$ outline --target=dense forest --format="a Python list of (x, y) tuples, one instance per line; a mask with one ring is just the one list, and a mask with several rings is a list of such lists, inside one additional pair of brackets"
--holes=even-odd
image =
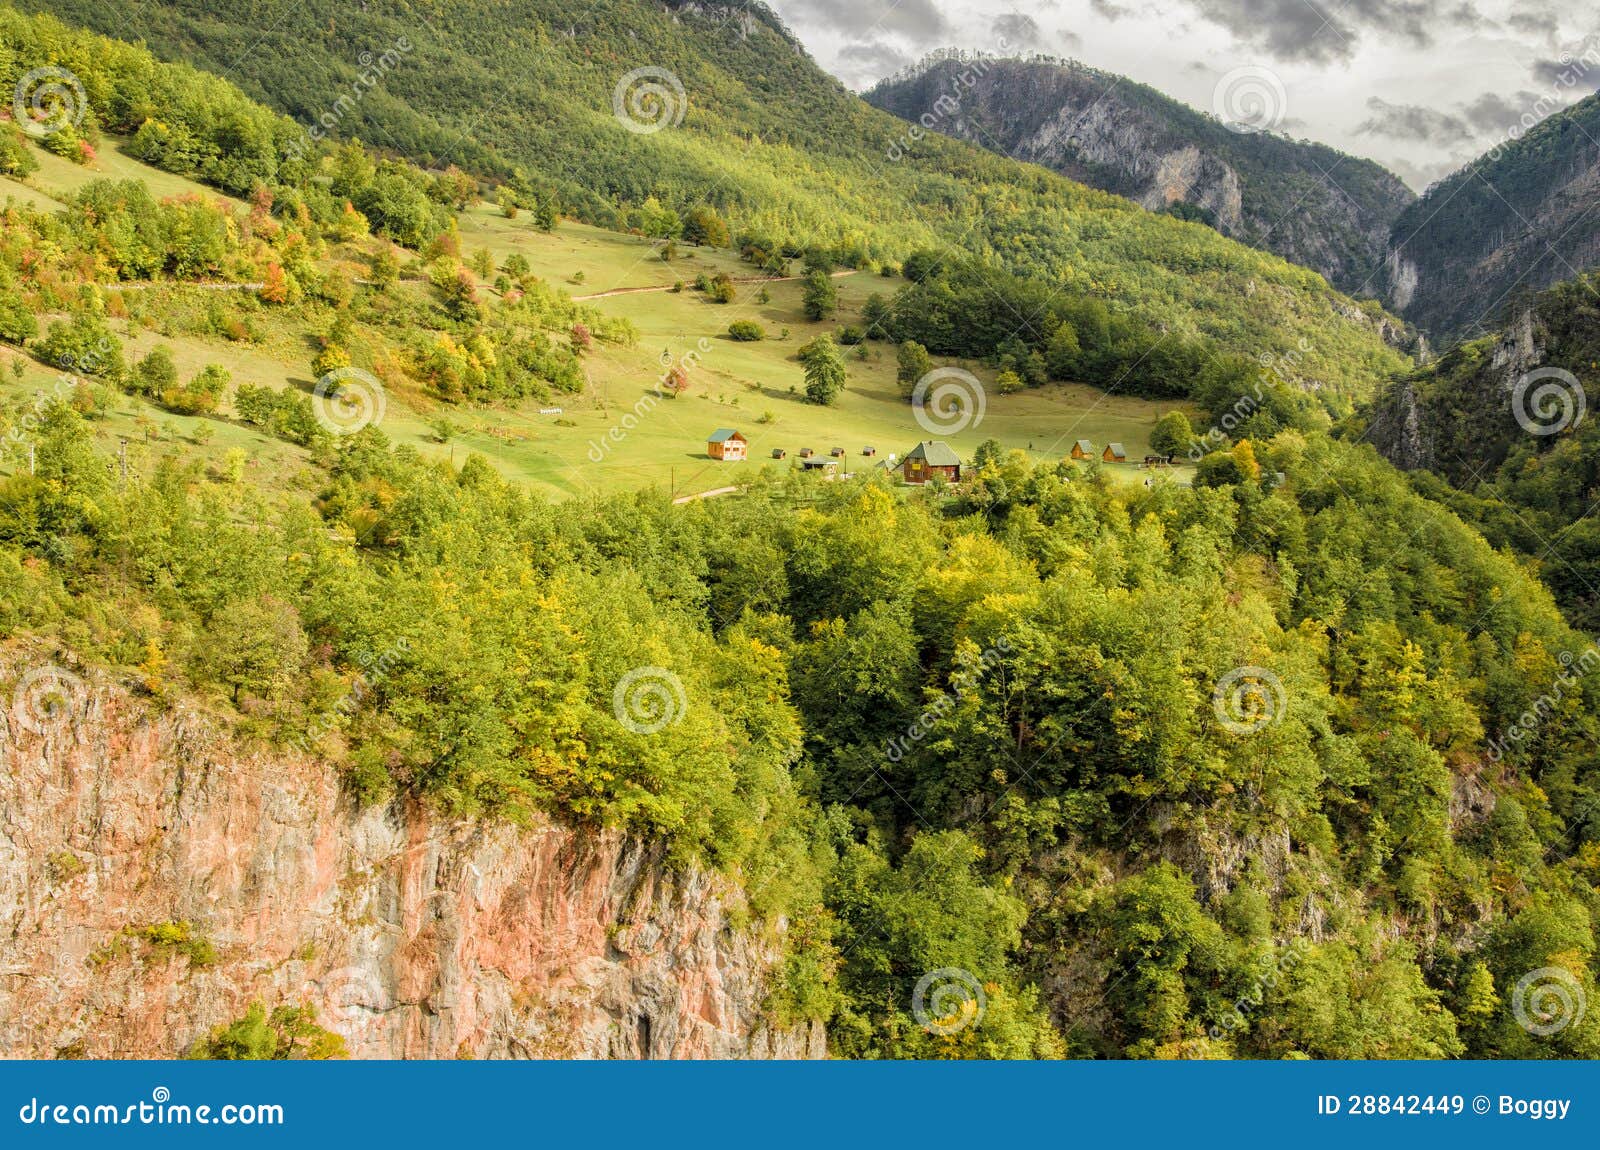
[[(1483, 748), (1517, 724), (1587, 646), (1528, 575), (1369, 454), (1295, 431), (1235, 445), (1193, 490), (1163, 485), (1129, 497), (1071, 465), (1042, 469), (1002, 456), (986, 464), (962, 501), (906, 500), (870, 481), (814, 493), (776, 485), (732, 503), (675, 510), (658, 494), (554, 507), (528, 498), (473, 462), (447, 470), (390, 449), (373, 429), (344, 440), (315, 502), (275, 506), (260, 493), (171, 464), (119, 486), (106, 477), (81, 416), (62, 403), (41, 413), (38, 471), (0, 486), (5, 629), (47, 636), (136, 675), (153, 698), (195, 692), (236, 706), (240, 738), (280, 740), (311, 728), (359, 796), (405, 789), (452, 810), (508, 819), (534, 809), (668, 836), (681, 852), (739, 873), (759, 910), (801, 923), (772, 1008), (785, 1017), (827, 1017), (840, 1055), (1434, 1056), (1596, 1054), (1592, 1020), (1539, 1043), (1513, 1021), (1511, 989), (1526, 970), (1561, 965), (1591, 989), (1596, 711), (1581, 681), (1491, 768)], [(908, 1020), (912, 983), (935, 967), (971, 970), (987, 989), (988, 1012), (958, 1035), (931, 1034)], [(614, 684), (642, 662), (675, 679), (683, 701), (680, 722), (643, 733), (613, 712)], [(354, 715), (335, 706), (378, 651), (387, 669)], [(1244, 1008), (1264, 963), (1283, 968), (1258, 1023)], [(1216, 688), (1238, 666), (1257, 678), (1243, 710)]]
[[(1112, 384), (1138, 365), (1146, 395), (1183, 399), (1211, 427), (1198, 438), (1181, 411), (1161, 421), (1167, 445), (1196, 459), (1193, 482), (1115, 483), (1096, 463), (1042, 462), (987, 442), (957, 486), (910, 489), (882, 470), (829, 484), (796, 472), (756, 480), (735, 497), (677, 505), (661, 490), (549, 503), (472, 457), (432, 461), (373, 427), (337, 436), (306, 416), (303, 395), (232, 386), (220, 366), (184, 381), (162, 354), (125, 355), (110, 284), (251, 279), (261, 297), (158, 317), (218, 339), (278, 308), (315, 336), (318, 375), (348, 366), (371, 329), (396, 333), (394, 373), (439, 401), (510, 405), (582, 388), (586, 340), (627, 344), (634, 334), (514, 266), (490, 298), (463, 274), (454, 216), (482, 193), (556, 228), (562, 214), (674, 210), (672, 157), (714, 154), (700, 136), (636, 153), (610, 135), (591, 160), (616, 170), (578, 203), (565, 150), (522, 172), (420, 164), (345, 140), (300, 151), (301, 132), (221, 80), (125, 46), (0, 8), (0, 81), (41, 58), (71, 67), (89, 94), (84, 121), (51, 147), (85, 162), (113, 131), (148, 165), (197, 177), (236, 201), (154, 197), (139, 181), (89, 180), (59, 212), (9, 205), (0, 242), (0, 343), (71, 375), (72, 388), (6, 412), (8, 474), (0, 483), (0, 636), (50, 643), (119, 677), (156, 709), (190, 699), (225, 717), (241, 747), (292, 748), (320, 756), (357, 805), (399, 795), (462, 818), (623, 828), (739, 882), (757, 919), (787, 928), (765, 1008), (776, 1021), (822, 1020), (838, 1057), (1600, 1057), (1600, 1021), (1591, 1013), (1552, 1033), (1528, 1028), (1528, 979), (1538, 974), (1592, 997), (1600, 873), (1594, 648), (1528, 563), (1484, 540), (1470, 507), (1328, 431), (1400, 361), (1312, 273), (952, 144), (931, 145), (972, 168), (910, 181), (950, 180), (955, 220), (972, 181), (1074, 250), (1008, 258), (995, 232), (975, 251), (929, 246), (920, 226), (874, 230), (862, 256), (892, 263), (870, 332), (906, 353), (988, 357), (1012, 373)], [(304, 475), (280, 488), (170, 452), (114, 469), (95, 434), (109, 388), (146, 397), (172, 411), (232, 413), (309, 449)], [(847, 227), (808, 248), (752, 235), (798, 207), (752, 179), (692, 226), (758, 262), (805, 258), (815, 276), (851, 254)], [(290, 1003), (266, 1003), (192, 1052), (221, 1057), (340, 1048)], [(1280, 322), (1279, 304), (1313, 313), (1322, 360), (1264, 367), (1248, 332)], [(212, 52), (227, 26), (167, 4), (151, 11), (152, 40), (186, 27)], [(953, 970), (972, 980), (957, 1011), (927, 1020), (926, 979)], [(773, 72), (791, 100), (816, 72), (760, 14), (751, 52), (782, 44), (801, 78)], [(16, 124), (0, 123), (0, 164), (12, 175), (35, 162)], [(793, 124), (780, 152), (815, 176), (801, 147), (826, 117)], [(511, 50), (499, 25), (464, 21), (491, 62)], [(677, 36), (664, 14), (627, 6), (650, 35)], [(684, 56), (685, 76), (718, 93), (715, 74)], [(618, 703), (643, 671), (647, 713)], [(1132, 286), (1183, 285), (1134, 307)], [(1228, 285), (1263, 276), (1250, 308)], [(424, 134), (397, 150), (438, 161)], [(566, 46), (538, 66), (578, 67)], [(459, 48), (438, 67), (480, 68)], [(483, 136), (512, 155), (509, 127)], [(752, 135), (785, 131), (751, 113)]]

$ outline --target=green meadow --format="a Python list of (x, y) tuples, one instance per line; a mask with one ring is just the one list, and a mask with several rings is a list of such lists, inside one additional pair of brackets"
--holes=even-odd
[[(564, 221), (552, 234), (538, 231), (526, 216), (509, 220), (490, 205), (476, 205), (460, 220), (461, 251), (489, 250), (497, 266), (520, 251), (542, 278), (603, 313), (628, 319), (640, 335), (632, 347), (597, 343), (585, 360), (587, 386), (582, 394), (518, 407), (439, 404), (419, 391), (387, 391), (381, 426), (390, 437), (435, 458), (455, 460), (479, 453), (502, 473), (554, 498), (654, 486), (683, 497), (738, 484), (765, 468), (797, 468), (803, 447), (822, 455), (843, 447), (845, 473), (883, 464), (924, 439), (942, 438), (966, 458), (987, 438), (1040, 459), (1064, 456), (1075, 438), (1124, 444), (1132, 464), (1107, 467), (1117, 477), (1136, 484), (1150, 475), (1136, 464), (1148, 451), (1148, 434), (1166, 405), (1073, 385), (1054, 385), (1001, 397), (985, 364), (961, 363), (985, 386), (982, 409), (972, 405), (936, 436), (920, 426), (895, 381), (895, 346), (878, 340), (843, 349), (849, 369), (848, 388), (833, 407), (806, 402), (798, 349), (818, 334), (861, 322), (861, 309), (871, 292), (892, 293), (896, 282), (865, 271), (838, 275), (839, 314), (818, 324), (805, 320), (800, 279), (762, 280), (730, 251), (680, 245), (669, 261), (656, 242)], [(206, 307), (213, 289), (166, 284), (123, 288), (116, 329), (131, 360), (165, 343), (185, 378), (216, 362), (238, 383), (310, 390), (311, 334), (268, 308), (255, 312), (259, 339), (245, 343), (187, 333), (174, 317)], [(96, 422), (97, 437), (112, 452), (125, 440), (130, 460), (171, 452), (217, 465), (235, 448), (246, 452), (253, 475), (310, 483), (305, 452), (220, 413), (201, 417), (175, 416), (139, 399), (116, 394)], [(51, 211), (94, 177), (143, 179), (158, 196), (218, 193), (140, 163), (109, 138), (89, 170), (35, 148), (41, 168), (26, 181), (0, 180), (0, 195)], [(15, 351), (0, 349), (0, 394), (13, 411), (25, 410), (36, 393), (54, 388), (59, 375)], [(749, 441), (749, 459), (725, 464), (706, 455), (706, 439), (718, 427), (737, 428)], [(691, 288), (697, 276), (720, 273), (738, 280), (733, 301), (716, 304)], [(683, 364), (690, 386), (676, 397), (659, 389), (665, 366)], [(740, 343), (726, 334), (735, 320), (755, 320), (767, 337)], [(358, 252), (337, 249), (329, 255), (359, 277)], [(15, 452), (2, 466), (11, 469), (27, 465)], [(425, 284), (403, 282), (400, 291), (426, 292)], [(21, 375), (4, 361), (21, 361)]]

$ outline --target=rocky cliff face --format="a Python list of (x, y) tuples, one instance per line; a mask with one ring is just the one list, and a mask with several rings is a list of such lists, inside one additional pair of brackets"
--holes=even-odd
[(921, 125), (1052, 169), (1078, 181), (1132, 199), (1151, 211), (1174, 210), (1205, 221), (1223, 234), (1269, 250), (1318, 271), (1341, 290), (1376, 295), (1393, 219), (1415, 198), (1396, 177), (1376, 164), (1270, 134), (1241, 134), (1148, 87), (1073, 63), (1042, 60), (946, 59), (883, 83), (864, 95), (870, 103)]
[(1526, 441), (1531, 433), (1517, 422), (1515, 394), (1519, 381), (1546, 363), (1550, 331), (1535, 307), (1520, 311), (1503, 331), (1472, 344), (1451, 349), (1442, 359), (1405, 378), (1392, 381), (1373, 399), (1366, 438), (1398, 468), (1434, 470), (1457, 484), (1468, 484), (1499, 466), (1514, 443)]
[[(776, 947), (729, 920), (743, 908), (737, 890), (710, 873), (670, 868), (652, 847), (617, 834), (451, 820), (403, 802), (361, 811), (342, 797), (330, 769), (306, 758), (240, 751), (193, 712), (156, 713), (124, 691), (95, 677), (40, 670), (56, 664), (15, 656), (3, 681), (21, 680), (4, 715), (0, 753), (0, 1056), (171, 1057), (253, 1003), (313, 1003), (323, 1025), (344, 1035), (353, 1058), (532, 1057), (657, 1058), (813, 1057), (824, 1054), (821, 1027), (774, 1030), (761, 1013)], [(189, 927), (180, 938), (148, 928), (180, 923)]]

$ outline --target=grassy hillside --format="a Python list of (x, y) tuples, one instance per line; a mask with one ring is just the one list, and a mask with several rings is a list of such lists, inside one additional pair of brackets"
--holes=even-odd
[[(29, 1), (23, 8), (52, 11), (113, 36), (140, 36), (159, 54), (209, 67), (306, 126), (328, 115), (337, 132), (436, 165), (452, 162), (489, 175), (520, 168), (529, 180), (554, 188), (566, 210), (602, 227), (630, 223), (652, 195), (681, 214), (698, 204), (712, 204), (765, 250), (829, 245), (850, 264), (901, 259), (920, 246), (968, 252), (1071, 293), (1092, 294), (1180, 335), (1208, 334), (1242, 355), (1296, 355), (1305, 379), (1357, 395), (1403, 363), (1379, 338), (1376, 318), (1337, 295), (1315, 274), (1223, 239), (1207, 228), (1141, 212), (1122, 200), (936, 134), (905, 148), (906, 125), (853, 97), (818, 69), (762, 6), (678, 5), (649, 0), (601, 0), (576, 17), (558, 0), (534, 0), (511, 7), (474, 0), (367, 4), (358, 10), (326, 0), (266, 12), (243, 0), (157, 2), (141, 8), (137, 29), (127, 26), (122, 8), (96, 0)], [(613, 96), (625, 74), (648, 67), (668, 69), (683, 87), (682, 123), (647, 134), (628, 131), (613, 112)], [(370, 89), (359, 87), (360, 60), (390, 51), (396, 60)]]
[[(574, 223), (545, 234), (526, 215), (512, 220), (481, 204), (458, 217), (463, 250), (487, 250), (498, 268), (515, 253), (527, 258), (534, 272), (600, 313), (629, 321), (639, 334), (633, 346), (600, 343), (585, 362), (583, 392), (533, 404), (482, 406), (444, 403), (415, 386), (390, 389), (381, 427), (393, 440), (413, 445), (427, 457), (458, 460), (477, 452), (507, 477), (558, 498), (652, 486), (687, 495), (747, 481), (764, 467), (782, 473), (799, 466), (799, 448), (847, 447), (846, 470), (870, 467), (928, 437), (896, 385), (894, 346), (872, 341), (868, 360), (849, 359), (849, 384), (838, 406), (805, 403), (797, 348), (818, 331), (861, 321), (861, 305), (882, 278), (860, 271), (838, 277), (841, 310), (828, 324), (809, 323), (802, 312), (799, 280), (741, 284), (734, 302), (717, 306), (695, 291), (670, 291), (674, 284), (701, 273), (754, 277), (753, 269), (725, 250), (688, 248), (681, 260), (663, 263), (655, 243)], [(183, 379), (216, 362), (231, 372), (232, 382), (305, 392), (313, 383), (308, 364), (327, 309), (291, 314), (260, 307), (253, 292), (219, 293), (206, 287), (160, 282), (110, 290), (117, 311), (134, 311), (114, 326), (131, 359), (160, 346), (171, 348)], [(1147, 453), (1149, 432), (1166, 406), (1067, 383), (990, 399), (982, 422), (946, 437), (966, 458), (986, 438), (1045, 460), (1062, 456), (1075, 438), (1123, 442), (1135, 460)], [(248, 451), (257, 480), (268, 486), (310, 465), (307, 451), (241, 424), (225, 402), (219, 417), (177, 415), (137, 396), (119, 394), (95, 428), (105, 451), (128, 439), (136, 456), (177, 451), (218, 468), (235, 447)], [(59, 212), (94, 178), (139, 179), (160, 195), (217, 198), (215, 191), (129, 158), (119, 140), (108, 139), (89, 169), (28, 145), (41, 167), (25, 181), (0, 179), (0, 204), (10, 199)], [(58, 377), (50, 366), (0, 348), (23, 371), (0, 370), (0, 391), (21, 411)], [(727, 465), (706, 457), (705, 439), (716, 426), (737, 426), (751, 441), (749, 461)], [(201, 317), (218, 308), (250, 318), (260, 337), (244, 344), (203, 328)], [(362, 251), (392, 246), (376, 239), (335, 249), (321, 264), (356, 277), (365, 274)], [(673, 399), (661, 398), (662, 356), (674, 361), (694, 354), (687, 391)], [(367, 368), (391, 346), (394, 334), (361, 322), (354, 333)], [(775, 338), (743, 344), (726, 337), (735, 319), (756, 319)], [(394, 289), (423, 311), (431, 294), (424, 283), (408, 278)], [(1107, 473), (1132, 483), (1149, 474), (1133, 466), (1110, 466)], [(26, 466), (24, 456), (0, 459), (0, 472)], [(974, 374), (992, 385), (995, 370), (974, 362)], [(447, 442), (439, 442), (438, 419), (455, 427)], [(770, 460), (774, 446), (789, 452), (782, 464)], [(630, 414), (638, 423), (613, 437)], [(222, 198), (241, 217), (246, 205)], [(870, 461), (860, 455), (867, 444), (878, 450)], [(763, 286), (770, 302), (755, 302)], [(560, 415), (538, 413), (559, 405)]]

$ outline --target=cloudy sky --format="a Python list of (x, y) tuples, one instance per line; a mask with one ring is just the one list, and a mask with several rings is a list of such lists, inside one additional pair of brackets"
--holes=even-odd
[(1067, 57), (1139, 80), (1208, 112), (1218, 110), (1219, 81), (1244, 69), (1272, 102), (1282, 132), (1316, 140), (1381, 161), (1418, 189), (1501, 141), (1526, 112), (1569, 104), (1600, 88), (1600, 3), (1595, 0), (1161, 0), (1038, 0), (1022, 6), (1013, 0), (768, 0), (821, 64), (858, 91), (936, 48), (955, 47), (1004, 55), (1038, 52)]

